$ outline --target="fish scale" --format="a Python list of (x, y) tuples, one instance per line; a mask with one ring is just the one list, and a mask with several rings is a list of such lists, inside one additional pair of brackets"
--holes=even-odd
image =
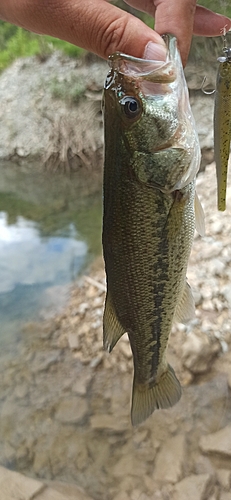
[[(166, 350), (174, 318), (180, 316), (183, 321), (194, 309), (192, 296), (186, 280), (186, 271), (195, 228), (195, 176), (199, 167), (200, 155), (199, 144), (189, 106), (181, 62), (174, 37), (170, 36), (166, 38), (169, 49), (169, 57), (164, 68), (163, 85), (161, 85), (161, 71), (158, 67), (157, 87), (152, 62), (139, 60), (118, 54), (112, 57), (112, 68), (106, 81), (104, 93), (105, 154), (104, 183), (103, 247), (107, 280), (107, 291), (104, 315), (104, 347), (111, 351), (121, 336), (127, 331), (133, 355), (134, 375), (131, 417), (133, 425), (141, 423), (156, 409), (170, 407), (178, 401), (181, 395), (181, 388), (173, 369), (169, 366), (166, 357)], [(129, 61), (142, 67), (141, 75), (137, 70), (137, 77), (130, 75)], [(152, 82), (147, 95), (143, 89), (143, 80)], [(187, 108), (182, 109), (182, 101)], [(169, 66), (169, 82), (167, 80)]]

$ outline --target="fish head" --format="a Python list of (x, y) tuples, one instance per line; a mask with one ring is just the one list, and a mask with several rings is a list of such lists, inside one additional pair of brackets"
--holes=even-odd
[(110, 70), (107, 76), (104, 89), (104, 105), (105, 127), (109, 126), (115, 129), (115, 138), (120, 148), (121, 140), (131, 161), (136, 177), (141, 181), (154, 186), (164, 191), (171, 191), (182, 188), (194, 178), (199, 167), (200, 155), (200, 150), (194, 122), (189, 103), (188, 92), (183, 72), (180, 56), (178, 51), (175, 37), (166, 34), (167, 56), (165, 61), (154, 61), (135, 58), (121, 53), (116, 53), (109, 57)]

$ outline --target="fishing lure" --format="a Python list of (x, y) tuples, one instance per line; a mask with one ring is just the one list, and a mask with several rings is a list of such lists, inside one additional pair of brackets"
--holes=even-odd
[(219, 63), (215, 93), (214, 120), (214, 153), (216, 165), (217, 185), (218, 206), (218, 210), (223, 211), (226, 209), (226, 195), (227, 181), (228, 161), (230, 152), (231, 130), (231, 47), (227, 47), (226, 32), (224, 28), (223, 39), (224, 37), (224, 46), (223, 48), (224, 56), (218, 58)]

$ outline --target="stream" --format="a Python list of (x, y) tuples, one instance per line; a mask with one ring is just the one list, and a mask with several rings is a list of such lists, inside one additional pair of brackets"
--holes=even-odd
[(18, 332), (25, 322), (48, 318), (58, 312), (64, 305), (68, 299), (70, 286), (96, 255), (100, 252), (101, 244), (101, 211), (102, 197), (100, 183), (95, 190), (82, 184), (77, 175), (69, 178), (65, 175), (49, 175), (49, 173), (31, 169), (30, 165), (20, 169), (17, 165), (7, 163), (7, 171), (4, 165), (0, 166), (0, 314), (1, 320), (0, 343), (1, 348), (8, 346), (14, 350), (15, 341), (18, 336)]

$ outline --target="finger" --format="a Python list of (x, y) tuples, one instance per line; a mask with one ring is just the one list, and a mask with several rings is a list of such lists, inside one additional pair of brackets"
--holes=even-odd
[(196, 0), (184, 0), (170, 1), (161, 0), (155, 2), (156, 7), (155, 20), (155, 29), (159, 34), (170, 33), (174, 34), (178, 40), (178, 44), (184, 66), (186, 63), (190, 47), (193, 30), (194, 18), (196, 7)]
[(148, 14), (153, 17), (154, 17), (155, 11), (156, 9), (154, 5), (155, 4), (155, 0), (124, 0), (126, 4), (127, 4), (136, 9), (142, 12), (144, 12)]
[[(140, 20), (128, 13), (108, 3), (104, 0), (61, 0), (1, 0), (0, 5), (0, 15), (4, 14), (5, 18), (32, 31), (57, 37), (84, 48), (95, 53), (104, 58), (106, 58), (115, 51), (120, 51), (138, 57), (142, 57), (147, 44), (151, 41), (157, 44), (157, 51), (162, 49), (162, 59), (164, 59), (166, 50), (162, 38), (154, 31), (148, 27)], [(14, 12), (14, 19), (12, 19), (12, 12)]]
[(197, 6), (194, 21), (193, 33), (197, 35), (210, 36), (216, 36), (221, 35), (224, 28), (224, 26), (227, 32), (231, 27), (231, 20), (225, 16), (219, 14), (215, 14), (215, 13), (201, 6)]

